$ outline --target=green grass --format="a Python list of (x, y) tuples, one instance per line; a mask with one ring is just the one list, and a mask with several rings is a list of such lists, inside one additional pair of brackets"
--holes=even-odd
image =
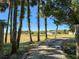
[(11, 44), (5, 44), (3, 47), (3, 51), (4, 55), (9, 54), (10, 54), (11, 50)]
[(21, 57), (25, 54), (23, 53), (28, 53), (31, 48), (35, 48), (37, 46), (37, 42), (34, 42), (30, 44), (29, 42), (23, 42), (25, 43), (20, 43), (20, 45), (19, 49), (18, 49), (16, 54), (10, 55), (11, 51), (11, 44), (6, 44), (3, 46), (4, 50), (3, 48), (4, 53), (3, 51), (4, 55), (11, 56), (8, 58), (14, 59), (18, 59), (23, 58)]
[[(24, 42), (26, 43), (20, 43), (20, 45), (17, 53), (20, 54), (25, 53), (23, 52), (28, 52), (28, 50), (37, 46), (37, 42), (34, 42), (30, 44), (29, 42)], [(7, 45), (6, 43), (3, 47), (3, 49), (4, 53), (3, 51), (4, 55), (9, 54), (10, 54), (11, 50), (11, 44), (9, 42)]]
[(64, 51), (67, 55), (68, 58), (69, 56), (69, 59), (76, 59), (76, 42), (72, 39), (71, 39), (67, 42), (63, 44), (65, 45), (62, 45), (66, 48), (63, 49)]

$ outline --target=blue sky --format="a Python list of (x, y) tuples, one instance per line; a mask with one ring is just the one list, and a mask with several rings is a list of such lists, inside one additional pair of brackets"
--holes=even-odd
[[(31, 10), (31, 18), (30, 16), (31, 22), (31, 30), (33, 31), (37, 31), (38, 27), (37, 29), (37, 6), (32, 7), (30, 8)], [(47, 23), (48, 30), (55, 30), (56, 28), (55, 24), (53, 24), (53, 19), (55, 18), (51, 19), (50, 18), (49, 16), (47, 19), (47, 21), (48, 25)], [(23, 21), (23, 25), (22, 30), (28, 30), (27, 21), (27, 10), (26, 8), (25, 16)], [(5, 19), (7, 22), (8, 16), (8, 9), (3, 13), (0, 12), (0, 19)], [(44, 28), (44, 18), (42, 16), (40, 19), (40, 29), (41, 31), (44, 30), (45, 26)], [(68, 29), (68, 26), (64, 25), (60, 25), (62, 26), (59, 26), (59, 29), (63, 30), (64, 29)], [(19, 16), (18, 19), (16, 20), (19, 20)], [(21, 7), (17, 8), (20, 9), (20, 8)], [(19, 12), (18, 15), (20, 14)]]

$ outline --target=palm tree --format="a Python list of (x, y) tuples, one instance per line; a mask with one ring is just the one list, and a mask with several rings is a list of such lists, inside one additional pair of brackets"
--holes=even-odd
[(18, 31), (17, 42), (17, 48), (19, 48), (19, 44), (21, 35), (22, 27), (22, 23), (24, 16), (24, 4), (25, 0), (21, 0), (21, 8), (20, 19), (20, 23)]
[(27, 0), (28, 6), (27, 7), (28, 11), (27, 9), (28, 13), (27, 11), (28, 19), (28, 26), (30, 38), (30, 42), (34, 42), (32, 40), (31, 30), (30, 23), (30, 2), (31, 1)]
[(47, 17), (45, 15), (44, 18), (45, 24), (44, 22), (45, 26), (45, 40), (47, 40)]
[(51, 6), (50, 8), (51, 2), (50, 4), (51, 0), (45, 0), (47, 1), (41, 0), (42, 4), (42, 8), (41, 9), (42, 15), (44, 18), (45, 31), (45, 40), (47, 40), (47, 17), (51, 15), (52, 11), (51, 13)]
[(12, 17), (13, 19), (12, 15), (13, 17), (13, 6), (12, 8), (13, 2), (10, 0), (10, 1), (11, 9), (10, 7), (11, 11), (10, 22), (10, 41), (12, 44), (12, 35), (13, 29), (12, 31), (13, 28), (13, 24), (12, 26), (13, 22)]
[(38, 22), (37, 20), (38, 28), (38, 34), (37, 39), (39, 40), (37, 40), (39, 43), (40, 39), (40, 13), (39, 15), (40, 11), (40, 0), (32, 0), (31, 2), (31, 6), (37, 5), (38, 3), (38, 18), (37, 16)]
[(40, 9), (39, 11), (40, 7), (39, 9), (40, 5), (40, 0), (38, 0), (38, 43), (40, 40), (40, 18), (39, 13)]
[[(6, 29), (5, 40), (5, 44), (7, 41), (7, 37), (9, 25), (10, 16), (11, 12), (11, 5), (9, 5), (9, 9), (8, 18)], [(10, 4), (11, 4), (11, 3), (10, 2)]]
[(16, 0), (12, 1), (14, 2), (13, 6), (14, 4), (14, 11), (13, 24), (13, 33), (12, 37), (13, 35), (12, 40), (12, 49), (11, 54), (13, 54), (17, 52), (16, 41), (16, 34), (17, 30), (16, 32), (17, 28), (17, 1)]
[(5, 20), (0, 20), (0, 35), (1, 33), (0, 38), (0, 51), (1, 55), (3, 52), (3, 48), (4, 42), (3, 44), (4, 34), (4, 26), (6, 25), (4, 21)]

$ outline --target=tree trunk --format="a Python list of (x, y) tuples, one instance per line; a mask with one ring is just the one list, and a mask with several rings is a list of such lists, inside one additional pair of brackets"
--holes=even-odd
[(12, 49), (11, 54), (13, 54), (17, 52), (16, 43), (16, 38), (17, 26), (17, 2), (18, 1), (14, 0), (14, 12), (13, 25), (13, 31), (12, 44)]
[(27, 11), (28, 15), (27, 13), (28, 17), (28, 26), (30, 38), (30, 42), (34, 42), (32, 40), (31, 30), (30, 21), (30, 5), (29, 0), (27, 0), (28, 4), (27, 8), (28, 6), (28, 13)]
[(0, 22), (0, 54), (3, 54), (3, 46), (4, 34), (4, 26), (5, 26), (3, 22), (4, 21)]
[(13, 24), (12, 26), (13, 23), (12, 18), (13, 14), (12, 16), (13, 12), (13, 10), (12, 6), (13, 2), (11, 1), (10, 0), (11, 5), (10, 3), (11, 7), (11, 12), (10, 23), (10, 43), (12, 43), (12, 38), (13, 34), (12, 36), (13, 29), (12, 31), (13, 28)]
[(7, 43), (7, 36), (8, 32), (9, 22), (11, 10), (10, 9), (10, 5), (9, 8), (8, 19), (6, 28), (5, 39), (5, 43)]
[(38, 0), (38, 43), (40, 40), (40, 19), (39, 12), (40, 0)]
[(18, 33), (17, 40), (17, 48), (19, 48), (19, 45), (21, 34), (22, 29), (21, 31), (22, 28), (22, 19), (20, 19), (20, 24)]
[(75, 26), (75, 33), (76, 45), (76, 59), (79, 59), (79, 24)]
[(45, 24), (45, 40), (47, 40), (47, 18), (48, 17), (44, 16)]
[(55, 35), (55, 39), (57, 39), (58, 27), (58, 25), (56, 25), (56, 30)]
[(24, 16), (24, 2), (26, 1), (22, 0), (21, 1), (21, 9), (20, 20), (20, 24), (18, 32), (17, 43), (17, 48), (19, 48), (19, 44), (21, 35), (22, 27), (22, 23)]

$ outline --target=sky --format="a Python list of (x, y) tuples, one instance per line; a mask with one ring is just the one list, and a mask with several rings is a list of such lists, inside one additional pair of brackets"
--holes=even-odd
[[(33, 6), (35, 7), (30, 7), (31, 11), (31, 18), (30, 16), (31, 22), (31, 30), (33, 31), (37, 31), (38, 30), (37, 23), (37, 19), (38, 21), (37, 16), (37, 10), (38, 10), (37, 6)], [(47, 30), (55, 30), (56, 29), (56, 25), (53, 23), (53, 19), (55, 19), (53, 16), (52, 20), (49, 16), (47, 19)], [(28, 27), (27, 23), (28, 25), (27, 20), (27, 8), (25, 13), (24, 17), (25, 16), (23, 20), (23, 25), (22, 30), (26, 31), (27, 29), (28, 31)], [(6, 21), (7, 21), (8, 17), (8, 7), (5, 12), (1, 13), (0, 11), (0, 21), (2, 19)], [(40, 19), (40, 30), (42, 31), (46, 30), (43, 28), (45, 28), (44, 23), (44, 18), (42, 16)], [(68, 29), (68, 26), (66, 25), (60, 25), (59, 28), (61, 30)], [(19, 16), (18, 16), (17, 21), (18, 19), (17, 23), (19, 23)], [(18, 15), (21, 15), (20, 14), (20, 12), (18, 12)], [(18, 11), (20, 8), (21, 7), (18, 7)], [(18, 29), (17, 28), (17, 30), (18, 30)]]

